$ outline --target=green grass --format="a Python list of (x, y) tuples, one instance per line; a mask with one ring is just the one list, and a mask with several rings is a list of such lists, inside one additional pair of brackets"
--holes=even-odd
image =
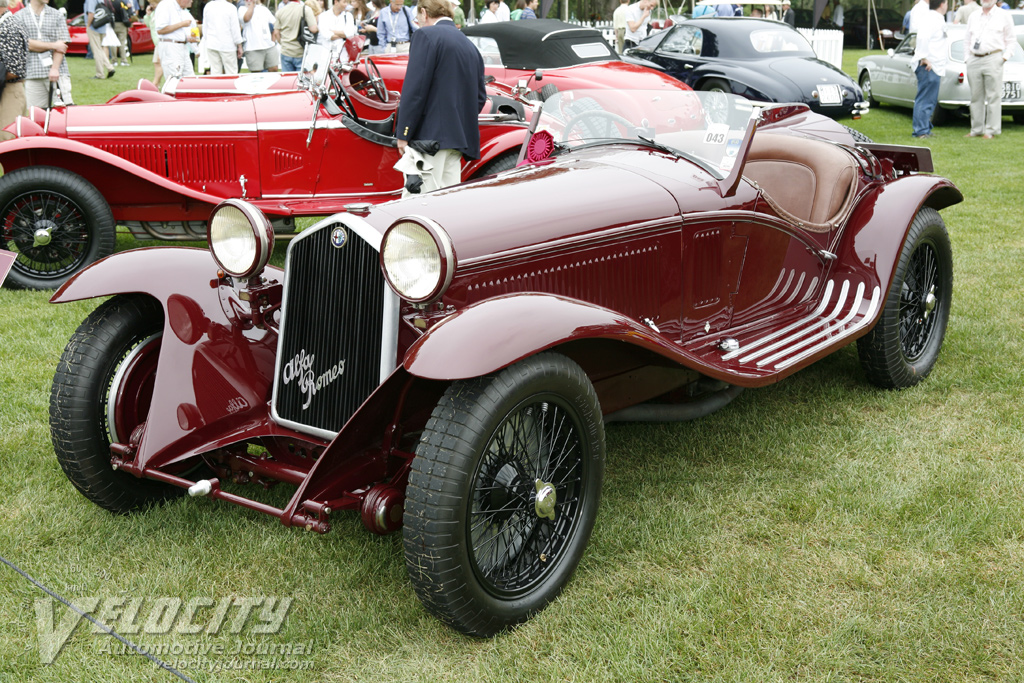
[[(381, 538), (366, 533), (354, 513), (335, 515), (333, 532), (325, 536), (286, 529), (271, 518), (208, 499), (182, 500), (130, 517), (114, 517), (85, 500), (68, 484), (54, 458), (47, 427), (49, 384), (64, 343), (95, 302), (49, 306), (46, 293), (0, 291), (0, 552), (67, 597), (100, 596), (173, 597), (284, 596), (295, 600), (280, 634), (242, 636), (256, 643), (310, 642), (309, 671), (188, 672), (199, 681), (986, 681), (1024, 680), (1024, 439), (1022, 435), (1024, 300), (1019, 281), (1024, 255), (1019, 178), (1024, 129), (1006, 120), (1000, 139), (965, 140), (966, 123), (943, 126), (930, 141), (937, 172), (954, 180), (965, 194), (965, 203), (943, 211), (953, 242), (956, 272), (954, 309), (941, 359), (929, 379), (909, 391), (885, 392), (866, 384), (851, 347), (770, 388), (747, 392), (724, 411), (692, 424), (610, 426), (607, 474), (598, 524), (579, 571), (561, 598), (525, 626), (487, 642), (465, 638), (441, 626), (420, 607), (405, 575), (399, 534)], [(41, 592), (0, 566), (0, 681), (173, 681), (146, 659), (99, 653), (107, 639), (80, 627), (54, 665), (40, 665), (33, 602)], [(73, 58), (76, 100), (101, 99), (151, 73), (149, 64), (121, 70), (112, 82), (90, 81), (92, 63)], [(910, 143), (910, 111), (884, 107), (851, 124), (879, 142)], [(234, 635), (150, 636), (142, 633), (136, 641), (232, 645)], [(139, 246), (128, 236), (121, 236), (117, 249)], [(288, 493), (282, 488), (267, 497), (280, 503)], [(862, 52), (847, 53), (848, 71)]]

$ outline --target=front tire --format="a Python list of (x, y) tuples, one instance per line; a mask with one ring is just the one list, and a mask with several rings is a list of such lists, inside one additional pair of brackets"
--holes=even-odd
[(908, 232), (882, 313), (878, 322), (869, 334), (858, 340), (858, 350), (861, 363), (869, 381), (884, 388), (905, 388), (915, 385), (930, 373), (939, 355), (950, 314), (953, 282), (952, 252), (947, 231), (942, 219), (934, 209), (926, 207), (919, 211)]
[(872, 83), (870, 73), (866, 71), (861, 75), (859, 84), (865, 99), (871, 107), (877, 107), (880, 103), (872, 96)]
[(182, 494), (179, 488), (112, 470), (110, 443), (127, 443), (134, 429), (148, 418), (163, 328), (163, 308), (150, 297), (135, 294), (115, 296), (90, 314), (70, 339), (59, 362), (51, 390), (50, 409), (51, 438), (58, 461), (71, 483), (90, 501), (114, 513), (127, 513)]
[(109, 206), (96, 188), (82, 177), (61, 168), (34, 166), (14, 170), (0, 178), (0, 247), (18, 254), (6, 282), (11, 288), (30, 289), (54, 289), (91, 263), (113, 252), (115, 241), (115, 222)]
[(486, 638), (529, 618), (558, 596), (577, 566), (596, 519), (604, 465), (604, 436), (602, 415), (594, 388), (579, 366), (564, 356), (547, 352), (527, 359), (491, 376), (454, 382), (439, 401), (421, 437), (409, 478), (404, 519), (404, 546), (408, 573), (419, 598), (430, 612), (457, 631)]

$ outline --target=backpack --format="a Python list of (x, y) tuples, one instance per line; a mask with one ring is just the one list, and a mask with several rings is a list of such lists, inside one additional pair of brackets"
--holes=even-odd
[(97, 29), (112, 23), (114, 20), (113, 8), (105, 1), (97, 4), (93, 12), (93, 20), (91, 26), (93, 30)]

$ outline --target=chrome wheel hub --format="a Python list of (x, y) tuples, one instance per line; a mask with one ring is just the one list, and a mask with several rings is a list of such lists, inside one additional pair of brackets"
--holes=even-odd
[(935, 287), (933, 284), (924, 300), (923, 305), (924, 309), (923, 314), (924, 319), (927, 319), (937, 306), (937, 298), (934, 293)]
[(553, 485), (537, 479), (535, 483), (536, 488), (535, 511), (538, 517), (555, 520), (555, 506), (557, 502), (557, 495)]
[[(38, 227), (33, 234), (33, 247), (45, 246), (51, 244), (53, 225), (48, 225), (44, 227)], [(48, 221), (44, 221), (44, 223), (48, 223)]]

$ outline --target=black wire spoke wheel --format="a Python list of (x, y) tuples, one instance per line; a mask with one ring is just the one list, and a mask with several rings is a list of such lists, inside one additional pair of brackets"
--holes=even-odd
[(938, 303), (936, 292), (939, 276), (937, 258), (933, 244), (925, 243), (918, 246), (911, 257), (906, 276), (901, 289), (901, 300), (899, 316), (900, 332), (900, 341), (904, 356), (910, 362), (919, 359), (926, 349), (937, 319), (935, 312)]
[(920, 210), (909, 228), (883, 309), (875, 326), (867, 335), (858, 340), (858, 351), (862, 367), (870, 381), (885, 388), (905, 388), (918, 383), (930, 373), (939, 356), (951, 310), (953, 278), (952, 251), (946, 227), (937, 211), (926, 206)]
[(485, 450), (472, 482), (467, 539), (476, 575), (488, 591), (499, 597), (513, 598), (527, 592), (541, 580), (555, 564), (549, 560), (562, 554), (577, 522), (585, 463), (581, 457), (580, 426), (574, 422), (567, 408), (552, 396), (533, 398), (516, 409), (500, 425)]
[(4, 242), (8, 249), (18, 254), (18, 262), (23, 272), (42, 277), (57, 277), (74, 271), (84, 261), (89, 241), (88, 229), (83, 211), (72, 199), (61, 193), (38, 190), (18, 196), (7, 206), (3, 216)]
[(581, 558), (596, 518), (604, 464), (603, 418), (592, 384), (579, 366), (560, 354), (545, 353), (525, 359), (492, 376), (453, 382), (441, 398), (425, 428), (412, 465), (407, 492), (403, 532), (407, 568), (416, 593), (429, 611), (458, 631), (486, 638), (529, 618), (555, 598), (570, 579)]
[(18, 254), (7, 280), (11, 287), (29, 289), (48, 289), (57, 287), (89, 264), (111, 253), (114, 247), (115, 225), (109, 206), (93, 185), (81, 177), (62, 169), (47, 167), (27, 167), (12, 171), (0, 178), (0, 247)]

